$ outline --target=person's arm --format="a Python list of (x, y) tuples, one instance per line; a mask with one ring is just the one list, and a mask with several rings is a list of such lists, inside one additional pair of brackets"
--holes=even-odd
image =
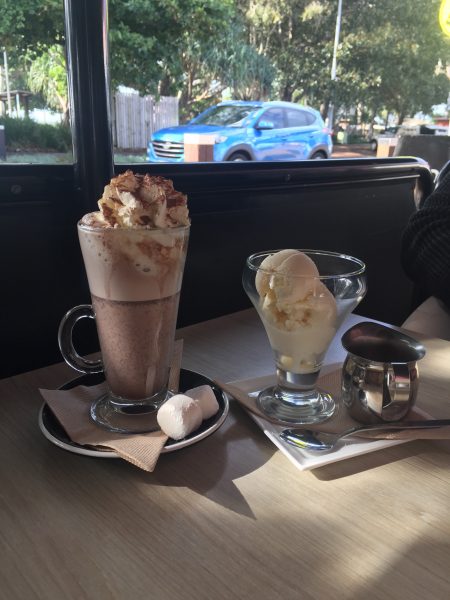
[(442, 299), (449, 308), (450, 306), (450, 172), (442, 181), (438, 187), (425, 201), (422, 207), (410, 219), (405, 230), (402, 241), (402, 262), (406, 273), (424, 292)]

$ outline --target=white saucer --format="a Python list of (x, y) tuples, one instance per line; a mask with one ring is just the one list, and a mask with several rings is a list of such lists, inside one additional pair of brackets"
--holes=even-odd
[[(219, 411), (212, 417), (202, 422), (201, 426), (184, 439), (177, 441), (169, 439), (160, 453), (167, 453), (181, 449), (198, 442), (210, 435), (222, 425), (228, 415), (229, 403), (227, 395), (213, 382), (206, 377), (196, 372), (180, 369), (180, 390), (187, 390), (202, 385), (211, 385), (219, 405)], [(85, 446), (72, 442), (48, 405), (44, 402), (39, 412), (39, 427), (44, 436), (51, 442), (57, 446), (71, 452), (82, 455), (101, 458), (120, 458), (117, 453), (106, 448), (104, 450), (99, 447)], [(72, 380), (63, 385), (60, 389), (65, 390), (81, 385), (95, 385), (104, 380), (103, 373), (93, 375), (83, 375)]]

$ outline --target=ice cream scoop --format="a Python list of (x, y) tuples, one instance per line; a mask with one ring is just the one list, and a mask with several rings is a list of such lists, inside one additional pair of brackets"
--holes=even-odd
[[(263, 260), (256, 274), (255, 283), (258, 294), (263, 295), (268, 292), (270, 285), (270, 277), (283, 261), (290, 256), (297, 253), (297, 250), (289, 249), (282, 250), (268, 256)], [(314, 263), (311, 261), (314, 266)]]
[(318, 287), (326, 289), (321, 283), (319, 279), (319, 273), (316, 266), (310, 258), (304, 254), (298, 251), (286, 258), (275, 268), (270, 281), (270, 289), (276, 298), (278, 302), (282, 302), (287, 305), (291, 305), (298, 301), (302, 300), (309, 296), (313, 295)]
[(260, 296), (260, 312), (272, 346), (276, 352), (281, 367), (294, 373), (303, 373), (314, 372), (336, 331), (337, 308), (335, 298), (321, 280), (319, 272), (313, 261), (305, 254), (296, 250), (283, 250), (268, 257), (262, 262), (256, 275), (262, 274), (255, 283)]

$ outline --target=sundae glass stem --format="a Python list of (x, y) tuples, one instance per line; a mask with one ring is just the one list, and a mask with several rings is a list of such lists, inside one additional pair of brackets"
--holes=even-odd
[[(285, 370), (278, 366), (277, 367), (277, 374), (278, 388), (285, 393), (287, 398), (292, 396), (292, 402), (295, 404), (301, 403), (305, 392), (308, 392), (314, 389), (319, 374), (319, 370), (309, 373), (295, 373)], [(298, 402), (296, 399), (298, 396)]]
[(284, 423), (299, 424), (309, 424), (321, 422), (329, 418), (335, 410), (335, 403), (331, 395), (315, 388), (315, 384), (319, 374), (319, 370), (309, 373), (294, 373), (277, 367), (277, 384), (260, 392), (257, 400), (257, 404), (263, 413)]

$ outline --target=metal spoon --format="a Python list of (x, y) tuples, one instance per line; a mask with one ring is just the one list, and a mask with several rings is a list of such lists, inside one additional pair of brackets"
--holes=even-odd
[(294, 446), (311, 451), (325, 451), (333, 449), (338, 442), (343, 438), (351, 436), (356, 433), (367, 431), (383, 430), (390, 431), (409, 429), (437, 429), (446, 426), (450, 426), (450, 419), (444, 419), (440, 420), (425, 420), (384, 423), (353, 427), (341, 433), (337, 434), (295, 428), (283, 430), (279, 435), (281, 439)]

